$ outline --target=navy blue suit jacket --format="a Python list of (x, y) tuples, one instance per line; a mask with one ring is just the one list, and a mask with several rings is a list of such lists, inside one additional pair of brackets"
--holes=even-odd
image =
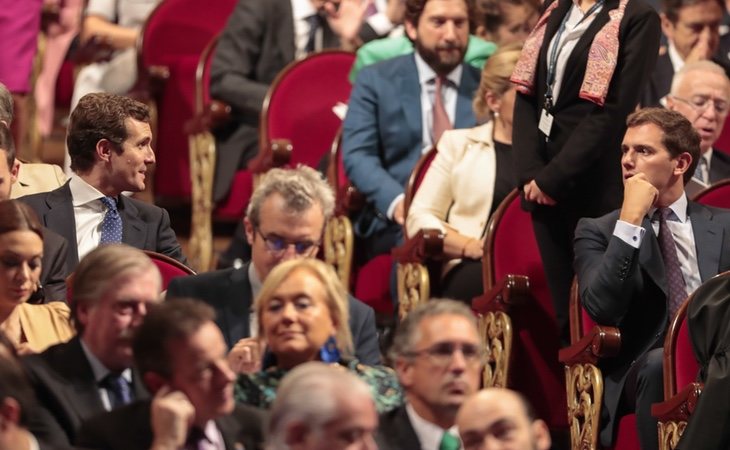
[[(386, 212), (389, 206), (397, 196), (404, 193), (404, 187), (411, 172), (422, 153), (422, 132), (421, 91), (414, 53), (391, 59), (366, 67), (358, 74), (348, 105), (348, 111), (343, 127), (343, 161), (348, 178), (360, 192), (366, 196), (370, 207), (356, 219), (354, 226), (359, 236), (367, 236), (387, 226)], [(479, 82), (479, 71), (473, 67), (463, 64), (462, 78), (459, 84), (454, 128), (469, 128), (477, 124), (471, 106), (472, 99)]]

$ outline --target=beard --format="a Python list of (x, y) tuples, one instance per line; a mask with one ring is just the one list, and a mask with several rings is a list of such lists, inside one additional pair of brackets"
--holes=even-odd
[(430, 49), (423, 46), (418, 39), (414, 43), (416, 50), (423, 60), (439, 75), (443, 76), (449, 73), (462, 63), (466, 50), (466, 46), (462, 46), (456, 43), (450, 43), (437, 45), (435, 49)]

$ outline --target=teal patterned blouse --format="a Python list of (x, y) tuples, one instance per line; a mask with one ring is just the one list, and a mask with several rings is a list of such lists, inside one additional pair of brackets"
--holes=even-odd
[[(361, 364), (356, 360), (341, 360), (338, 364), (350, 370), (370, 387), (378, 413), (386, 412), (403, 404), (403, 395), (395, 373), (391, 368), (383, 366), (368, 366)], [(243, 374), (238, 377), (235, 388), (235, 398), (237, 402), (267, 409), (271, 406), (276, 397), (276, 392), (279, 384), (288, 371), (274, 366), (254, 374)]]

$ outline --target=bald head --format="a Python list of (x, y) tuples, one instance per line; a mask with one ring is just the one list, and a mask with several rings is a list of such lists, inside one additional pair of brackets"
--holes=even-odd
[(531, 407), (521, 395), (508, 389), (496, 388), (488, 388), (480, 391), (466, 400), (459, 410), (456, 421), (464, 446), (464, 450), (546, 450), (550, 448), (551, 442), (549, 432), (544, 421), (534, 418)]

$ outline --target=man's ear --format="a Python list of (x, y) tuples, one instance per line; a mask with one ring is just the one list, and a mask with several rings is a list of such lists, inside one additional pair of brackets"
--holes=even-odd
[(17, 182), (19, 172), (20, 168), (20, 161), (16, 158), (13, 163), (13, 165), (10, 171), (10, 176), (11, 174), (10, 181), (11, 185)]
[(417, 30), (416, 25), (405, 19), (404, 24), (406, 33), (409, 38), (413, 41), (415, 41), (417, 37)]
[(21, 411), (21, 407), (17, 400), (11, 397), (5, 397), (0, 404), (0, 429), (5, 430), (12, 424), (17, 425), (20, 423)]
[(254, 237), (255, 231), (252, 223), (248, 217), (245, 217), (243, 220), (244, 228), (247, 240), (249, 245), (253, 246), (254, 242)]
[(533, 439), (535, 444), (534, 447), (537, 450), (546, 450), (550, 449), (551, 445), (551, 438), (549, 430), (546, 423), (542, 419), (537, 419), (531, 424), (533, 435)]
[(665, 13), (660, 13), (661, 27), (663, 34), (667, 36), (668, 40), (673, 42), (673, 35), (675, 26), (668, 18)]
[(683, 175), (689, 168), (692, 162), (692, 156), (687, 152), (683, 152), (674, 159), (677, 163), (675, 170), (675, 174), (679, 175)]
[(111, 153), (115, 151), (114, 144), (107, 139), (102, 139), (97, 142), (95, 150), (96, 150), (96, 155), (98, 159), (105, 162), (109, 162), (111, 157)]
[(399, 356), (395, 358), (394, 364), (394, 368), (397, 374), (398, 379), (401, 385), (405, 388), (410, 387), (414, 381), (412, 381), (413, 375), (413, 363), (410, 359)]

